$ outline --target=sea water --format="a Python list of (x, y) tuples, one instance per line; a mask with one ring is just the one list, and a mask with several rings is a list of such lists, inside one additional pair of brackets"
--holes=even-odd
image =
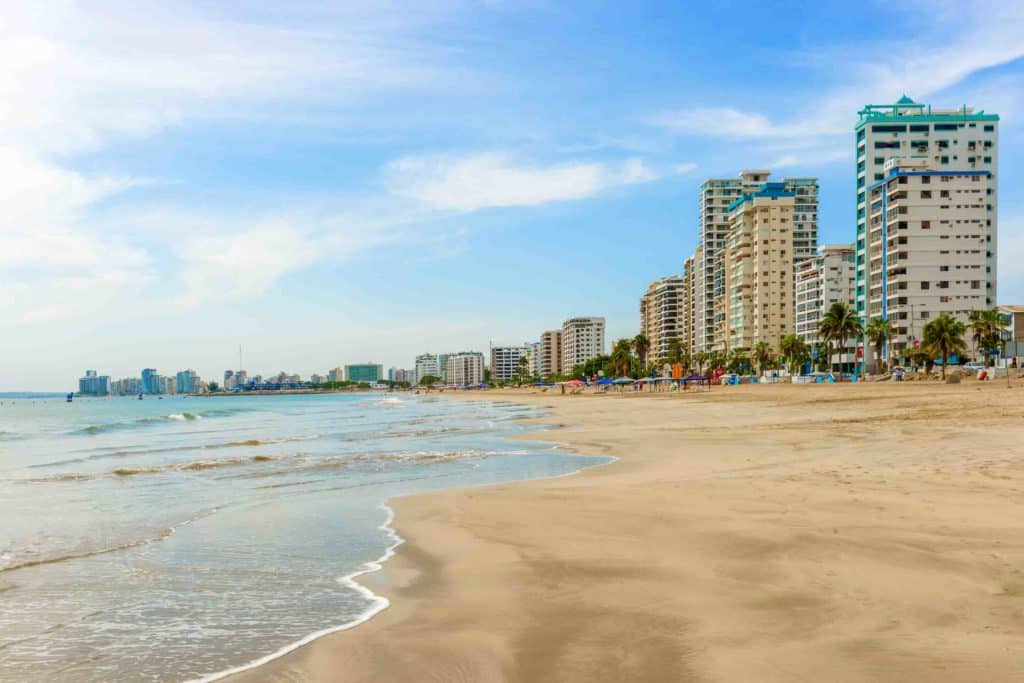
[(60, 398), (0, 399), (0, 681), (178, 681), (209, 678), (281, 651), (315, 634), (360, 622), (387, 604), (358, 584), (357, 574), (372, 568), (398, 540), (389, 526), (388, 498), (427, 490), (561, 475), (605, 461), (567, 453), (549, 445), (507, 438), (532, 428), (522, 420), (539, 416), (535, 409), (507, 403), (454, 401), (428, 395), (318, 395), (76, 399), (71, 405)]

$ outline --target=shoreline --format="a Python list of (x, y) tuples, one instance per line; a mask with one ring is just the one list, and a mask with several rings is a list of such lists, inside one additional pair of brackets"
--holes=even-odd
[[(981, 482), (993, 490), (981, 498), (963, 493), (959, 513), (989, 502), (980, 519), (1014, 519), (1024, 505), (1003, 500), (1020, 473), (1011, 471), (1005, 484), (988, 476), (993, 463), (970, 454), (986, 442), (996, 452), (1011, 453), (1023, 414), (1015, 392), (970, 382), (960, 385), (730, 388), (702, 395), (567, 396), (493, 391), (453, 398), (551, 405), (547, 416), (561, 425), (519, 438), (566, 444), (574, 452), (621, 455), (618, 461), (569, 478), (528, 480), (415, 495), (394, 500), (398, 532), (407, 541), (381, 572), (367, 577), (375, 592), (392, 596), (392, 607), (357, 629), (327, 636), (229, 680), (413, 680), (428, 673), (441, 678), (456, 670), (467, 680), (753, 680), (791, 680), (802, 675), (837, 680), (1008, 680), (1022, 673), (1024, 618), (996, 605), (967, 610), (967, 617), (926, 619), (913, 630), (900, 624), (922, 620), (919, 613), (964, 601), (954, 588), (973, 594), (967, 604), (1024, 594), (1011, 567), (1024, 565), (1019, 526), (998, 526), (990, 550), (1009, 561), (998, 567), (957, 557), (963, 549), (921, 536), (920, 524), (956, 521), (934, 508), (933, 493), (953, 496), (942, 476), (930, 481), (921, 471), (952, 466), (970, 471), (972, 487)], [(907, 488), (924, 481), (921, 493), (879, 485), (870, 478), (877, 472)], [(967, 449), (933, 463), (928, 451), (956, 444)], [(831, 434), (842, 429), (847, 441), (887, 445), (863, 453)], [(755, 464), (743, 446), (748, 438), (760, 446), (766, 461)], [(748, 408), (754, 424), (737, 426), (725, 417)], [(870, 610), (833, 585), (868, 594)], [(935, 542), (925, 563), (907, 549)], [(682, 412), (704, 424), (665, 426)], [(977, 519), (958, 544), (977, 544)], [(860, 487), (887, 505), (865, 505)], [(966, 576), (987, 575), (984, 591)], [(899, 508), (899, 524), (879, 512)], [(967, 420), (963, 435), (949, 427), (956, 420)], [(906, 456), (891, 449), (893, 437), (905, 445)], [(807, 508), (796, 526), (785, 522), (801, 514), (800, 495)], [(839, 562), (828, 554), (839, 549), (851, 555)], [(851, 560), (869, 576), (850, 575)], [(880, 539), (867, 531), (878, 516)], [(932, 574), (954, 573), (938, 584)], [(921, 635), (941, 635), (942, 646)], [(909, 536), (892, 546), (891, 534)]]

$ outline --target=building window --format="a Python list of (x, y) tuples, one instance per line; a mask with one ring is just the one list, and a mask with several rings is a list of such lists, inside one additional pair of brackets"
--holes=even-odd
[(929, 290), (930, 288), (930, 282), (928, 281), (921, 281), (920, 286), (921, 290)]

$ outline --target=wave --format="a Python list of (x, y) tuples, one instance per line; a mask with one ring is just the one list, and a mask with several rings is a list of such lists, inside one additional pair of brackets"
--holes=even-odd
[(173, 414), (166, 416), (170, 420), (182, 421), (187, 420), (195, 420), (202, 419), (201, 415), (185, 412), (181, 413)]
[(181, 463), (170, 463), (165, 465), (150, 467), (125, 467), (115, 469), (109, 472), (95, 473), (66, 473), (49, 476), (23, 480), (24, 483), (62, 482), (69, 481), (92, 480), (110, 476), (123, 477), (171, 472), (191, 472), (264, 463), (278, 459), (268, 455), (255, 455), (250, 457), (207, 460), (199, 460)]
[(92, 435), (128, 429), (133, 429), (155, 424), (164, 424), (168, 422), (187, 422), (204, 419), (206, 417), (217, 417), (230, 415), (243, 412), (237, 409), (213, 408), (208, 410), (204, 410), (202, 414), (189, 412), (172, 413), (168, 415), (143, 417), (131, 420), (89, 425), (74, 431), (73, 433)]
[(74, 551), (48, 556), (26, 559), (7, 566), (0, 566), (0, 573), (9, 572), (32, 567), (57, 563), (101, 555), (134, 548), (165, 540), (172, 535), (180, 528), (209, 516), (217, 512), (218, 508), (213, 508), (193, 517), (156, 531), (154, 535), (144, 538), (131, 540), (118, 544)]

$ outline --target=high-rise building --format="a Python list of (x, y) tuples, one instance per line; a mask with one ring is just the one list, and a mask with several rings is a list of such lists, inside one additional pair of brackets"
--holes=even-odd
[(161, 388), (159, 385), (159, 376), (154, 368), (147, 368), (142, 370), (141, 374), (142, 388), (142, 392), (148, 394), (158, 394), (162, 393)]
[[(933, 306), (938, 303), (959, 310), (969, 310), (979, 299), (956, 299), (930, 304), (934, 308), (910, 310), (910, 292), (915, 286), (921, 291), (919, 282), (967, 282), (971, 297), (981, 294), (982, 306), (992, 307), (996, 303), (998, 116), (965, 106), (946, 110), (918, 103), (905, 95), (893, 105), (868, 105), (861, 110), (856, 127), (856, 308), (865, 325), (870, 318), (888, 313), (888, 307), (882, 307), (882, 291), (896, 285), (895, 293), (903, 292), (905, 301), (899, 314), (908, 316), (893, 321), (893, 326), (904, 329), (900, 343), (911, 337), (919, 338), (926, 322), (938, 309)], [(896, 213), (886, 225), (905, 232), (887, 232), (889, 239), (879, 242), (877, 232), (873, 240), (868, 230), (877, 230), (879, 225), (870, 225), (871, 213), (875, 214), (869, 194), (876, 183), (886, 183), (886, 164), (892, 158), (912, 160), (901, 164), (903, 184), (924, 184), (924, 177), (930, 178), (931, 188), (918, 188), (913, 195), (903, 198), (901, 209), (915, 212), (916, 220)], [(933, 274), (918, 269), (925, 264), (912, 256), (919, 245), (932, 252), (932, 241), (948, 239), (949, 253), (932, 255), (978, 257), (975, 246), (965, 250), (963, 240), (975, 240), (967, 235), (981, 235), (984, 242), (979, 254), (984, 255), (984, 263), (959, 263), (944, 260), (932, 265), (953, 267)], [(889, 257), (888, 243), (894, 241), (896, 259), (902, 253), (917, 262), (917, 266), (886, 264), (889, 270), (908, 267), (918, 272), (916, 277), (903, 272), (898, 277), (909, 289), (900, 290), (897, 282), (870, 280), (871, 259), (876, 259), (875, 272), (882, 276), (879, 260), (884, 252)], [(939, 187), (943, 176), (959, 179), (948, 184), (979, 183), (969, 190), (984, 188), (984, 216), (959, 217), (955, 216), (964, 206), (965, 195), (954, 195), (952, 186)], [(984, 180), (962, 180), (968, 176), (954, 176), (947, 172), (987, 172)], [(929, 232), (912, 241), (908, 231), (921, 229), (921, 222), (929, 221)], [(981, 265), (979, 277), (965, 277), (963, 265)], [(958, 294), (927, 290), (939, 296), (954, 297)], [(913, 166), (917, 162), (928, 161), (927, 167)], [(931, 199), (915, 193), (932, 192)], [(980, 220), (981, 223), (963, 223), (964, 220)], [(876, 193), (879, 198), (888, 196), (883, 192)], [(948, 197), (940, 196), (943, 191), (950, 193)], [(893, 210), (887, 205), (885, 215)], [(980, 283), (976, 291), (971, 284)]]
[(336, 367), (328, 371), (327, 381), (336, 383), (344, 381), (344, 369), (340, 367)]
[(540, 342), (527, 342), (524, 347), (529, 363), (529, 371), (530, 377), (541, 377), (541, 369), (540, 365), (541, 359), (540, 351), (541, 347)]
[[(864, 262), (863, 282), (858, 278), (858, 295), (862, 284), (866, 293), (865, 320), (881, 318), (890, 320), (894, 331), (888, 346), (900, 358), (922, 338), (925, 325), (943, 312), (968, 323), (971, 312), (992, 308), (995, 304), (995, 181), (993, 172), (984, 168), (955, 170), (926, 157), (892, 158), (885, 165), (884, 178), (868, 186), (867, 233), (863, 248)], [(983, 127), (976, 135), (985, 135)]]
[[(856, 261), (854, 244), (844, 245), (828, 245), (821, 247), (818, 255), (799, 264), (796, 268), (795, 311), (795, 332), (808, 346), (820, 343), (819, 325), (827, 310), (835, 303), (842, 302), (853, 308), (855, 303)], [(855, 360), (857, 339), (850, 339), (840, 362), (849, 364)]]
[(199, 393), (200, 379), (199, 375), (193, 369), (188, 369), (176, 373), (177, 393), (188, 394)]
[(453, 354), (446, 354), (445, 380), (447, 384), (458, 386), (474, 386), (484, 383), (484, 354), (479, 352), (460, 352)]
[(761, 342), (767, 342), (773, 350), (778, 351), (780, 338), (794, 331), (794, 262), (795, 244), (793, 227), (796, 193), (784, 183), (769, 182), (735, 200), (728, 206), (730, 227), (722, 254), (725, 283), (724, 294), (716, 301), (715, 316), (722, 324), (715, 328), (716, 344), (725, 344), (719, 350), (752, 349)]
[(683, 341), (685, 334), (685, 320), (686, 286), (684, 276), (668, 276), (655, 281), (650, 284), (646, 293), (640, 300), (641, 331), (648, 340), (649, 346), (647, 357), (648, 362), (660, 363), (669, 356), (670, 344), (673, 340)]
[(561, 374), (566, 375), (572, 374), (573, 367), (605, 353), (605, 319), (601, 317), (576, 317), (567, 319), (563, 323), (561, 333)]
[(345, 375), (347, 380), (351, 382), (358, 382), (373, 383), (381, 381), (384, 376), (383, 365), (368, 363), (363, 364), (353, 364), (345, 366)]
[[(734, 201), (747, 194), (757, 192), (769, 179), (771, 171), (765, 170), (742, 171), (738, 178), (707, 179), (701, 186), (700, 201), (699, 245), (694, 257), (694, 285), (693, 289), (694, 319), (694, 351), (724, 350), (724, 340), (715, 338), (715, 330), (723, 328), (725, 312), (721, 310), (716, 314), (715, 301), (725, 294), (724, 263), (722, 252), (731, 227), (729, 207)], [(790, 228), (793, 258), (797, 263), (816, 254), (818, 234), (818, 181), (813, 178), (784, 178), (781, 183), (785, 190), (794, 194), (794, 208)]]
[(695, 292), (694, 269), (695, 256), (691, 256), (684, 261), (683, 281), (682, 332), (683, 349), (685, 353), (691, 356), (694, 352), (694, 302)]
[(441, 380), (443, 375), (439, 362), (438, 355), (427, 353), (415, 357), (415, 376), (414, 383), (418, 383), (428, 376), (435, 377)]
[(561, 356), (562, 344), (562, 331), (559, 329), (542, 332), (541, 336), (539, 355), (539, 364), (540, 370), (538, 374), (542, 378), (547, 378), (556, 375), (561, 374), (562, 368)]
[(91, 396), (105, 396), (111, 393), (110, 379), (108, 375), (98, 376), (95, 370), (87, 370), (84, 377), (80, 378), (79, 383), (79, 394)]
[(529, 368), (528, 348), (524, 346), (492, 346), (490, 350), (490, 360), (491, 380), (495, 382), (507, 382), (520, 377), (520, 363), (523, 358), (527, 358), (527, 368)]

